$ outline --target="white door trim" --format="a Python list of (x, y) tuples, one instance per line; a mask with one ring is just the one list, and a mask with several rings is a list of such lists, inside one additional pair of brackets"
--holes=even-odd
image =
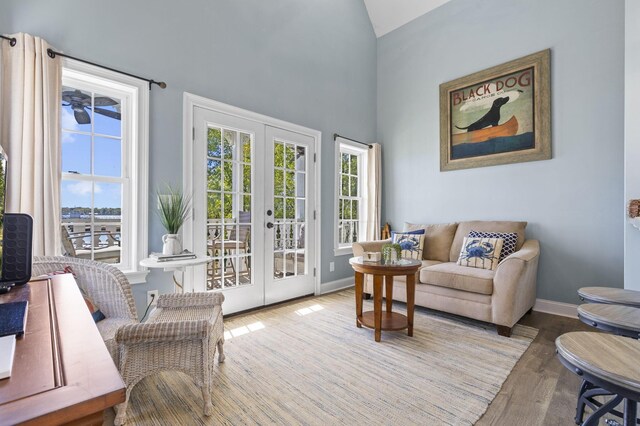
[[(309, 128), (226, 104), (190, 93), (184, 91), (183, 100), (183, 190), (185, 194), (193, 194), (193, 177), (191, 171), (190, 162), (193, 157), (194, 127), (194, 108), (198, 107), (257, 122), (270, 126), (309, 136), (315, 140), (315, 150), (314, 154), (315, 164), (315, 191), (316, 195), (314, 209), (316, 213), (315, 228), (316, 235), (315, 250), (315, 263), (316, 267), (315, 284), (315, 294), (319, 295), (321, 291), (321, 179), (321, 150), (322, 135), (320, 131)], [(193, 234), (193, 217), (185, 222), (182, 229), (182, 236), (186, 248), (193, 250), (191, 238)], [(187, 268), (185, 275), (185, 283), (193, 283), (192, 268)], [(186, 286), (184, 291), (193, 291), (192, 286)]]

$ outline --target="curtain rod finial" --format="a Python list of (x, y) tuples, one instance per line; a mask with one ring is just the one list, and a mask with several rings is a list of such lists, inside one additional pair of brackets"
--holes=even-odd
[(150, 79), (152, 80), (148, 80), (149, 86), (149, 90), (151, 90), (153, 84), (155, 84), (159, 86), (160, 88), (165, 89), (167, 86), (168, 85), (164, 82), (158, 82), (154, 80)]

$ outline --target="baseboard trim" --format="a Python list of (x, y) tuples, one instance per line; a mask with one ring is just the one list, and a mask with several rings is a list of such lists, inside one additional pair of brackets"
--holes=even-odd
[[(533, 308), (534, 311), (556, 315), (573, 318), (577, 318), (577, 306), (578, 305), (544, 299), (536, 299), (536, 302)], [(328, 282), (322, 283), (320, 294), (325, 294), (349, 288), (354, 286), (354, 280), (351, 276), (346, 278)]]
[(562, 316), (573, 318), (577, 318), (577, 305), (573, 304), (566, 303), (543, 299), (537, 299), (533, 309), (535, 311), (557, 315)]
[(345, 278), (329, 282), (321, 283), (320, 294), (324, 294), (341, 290), (355, 286), (354, 285), (354, 278), (352, 277)]

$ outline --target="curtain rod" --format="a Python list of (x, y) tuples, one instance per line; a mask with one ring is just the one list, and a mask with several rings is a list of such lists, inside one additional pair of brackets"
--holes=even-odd
[(84, 63), (115, 72), (145, 81), (149, 82), (149, 88), (151, 91), (152, 84), (156, 84), (163, 89), (167, 87), (166, 82), (158, 82), (152, 79), (149, 79), (115, 69), (85, 60), (69, 55), (57, 52), (49, 48), (47, 51), (49, 57), (54, 58), (57, 56), (59, 56), (75, 60)]
[[(145, 81), (149, 83), (149, 89), (151, 90), (153, 84), (157, 85), (163, 89), (167, 87), (166, 82), (159, 82), (152, 79), (148, 79), (140, 76), (125, 72), (82, 59), (69, 55), (54, 51), (52, 48), (47, 49), (47, 53), (50, 58), (54, 58), (57, 56), (59, 56), (71, 59), (87, 64), (118, 73), (131, 77)], [(15, 46), (17, 42), (16, 38), (0, 35), (0, 38), (4, 39), (9, 41), (11, 47)]]
[(0, 38), (7, 40), (10, 42), (10, 46), (12, 46), (12, 47), (16, 45), (17, 41), (15, 38), (5, 37), (7, 36), (0, 35)]
[(334, 133), (333, 137), (335, 142), (338, 137), (339, 137), (356, 143), (368, 146), (369, 150), (373, 148), (373, 145), (359, 141), (346, 137), (340, 135), (336, 133)]

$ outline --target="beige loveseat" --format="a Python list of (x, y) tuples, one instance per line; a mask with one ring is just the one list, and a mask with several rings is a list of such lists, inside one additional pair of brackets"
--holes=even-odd
[[(486, 221), (471, 221), (458, 223), (427, 225), (405, 224), (405, 231), (425, 229), (425, 243), (423, 253), (422, 267), (417, 274), (415, 302), (418, 305), (495, 324), (500, 335), (510, 336), (512, 328), (524, 314), (534, 306), (536, 298), (536, 286), (539, 251), (539, 243), (535, 240), (525, 240), (525, 232), (526, 222)], [(456, 265), (465, 238), (471, 230), (486, 232), (516, 232), (518, 236), (516, 251), (501, 262), (495, 271)], [(353, 243), (354, 256), (362, 256), (363, 252), (380, 252), (382, 245), (391, 240)], [(406, 302), (406, 286), (403, 277), (394, 277), (393, 299)], [(372, 276), (366, 276), (364, 292), (370, 295), (373, 291)]]

